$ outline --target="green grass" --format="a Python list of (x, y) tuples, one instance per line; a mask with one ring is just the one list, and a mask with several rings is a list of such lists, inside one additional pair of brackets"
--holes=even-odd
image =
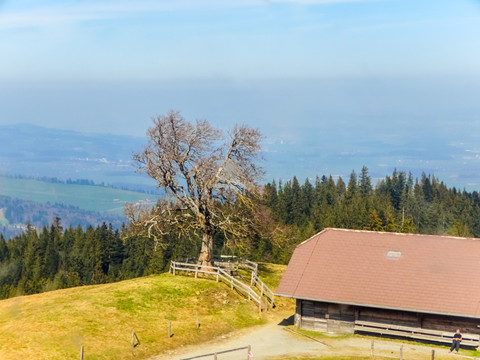
[(286, 265), (282, 265), (266, 263), (259, 263), (259, 267), (258, 269), (261, 280), (269, 287), (273, 290), (278, 286), (282, 277), (283, 273), (286, 269)]
[[(81, 346), (85, 349), (85, 359), (129, 359), (133, 356), (139, 360), (181, 346), (203, 342), (233, 330), (264, 323), (267, 318), (264, 314), (259, 314), (256, 306), (223, 284), (210, 280), (163, 274), (154, 276), (103, 285), (81, 287), (28, 296), (24, 296), (0, 301), (0, 359), (78, 359)], [(133, 329), (138, 336), (141, 344), (132, 351), (130, 343)], [(168, 325), (171, 320), (173, 336), (168, 339)], [(199, 312), (200, 329), (196, 327), (196, 311)]]
[(0, 176), (0, 195), (43, 203), (50, 202), (51, 204), (58, 203), (74, 206), (84, 210), (110, 213), (119, 215), (123, 214), (124, 205), (128, 202), (135, 202), (149, 198), (156, 200), (157, 196), (149, 195), (142, 193), (99, 186), (92, 186), (69, 184), (49, 183), (35, 180), (25, 179), (17, 179)]

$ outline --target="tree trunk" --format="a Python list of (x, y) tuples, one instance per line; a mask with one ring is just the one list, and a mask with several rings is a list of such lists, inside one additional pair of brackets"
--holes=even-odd
[(213, 239), (213, 235), (210, 231), (205, 231), (203, 235), (201, 251), (198, 260), (198, 264), (204, 266), (212, 266)]

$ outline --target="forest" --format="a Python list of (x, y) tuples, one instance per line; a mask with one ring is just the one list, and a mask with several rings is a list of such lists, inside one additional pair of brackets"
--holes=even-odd
[(317, 177), (313, 184), (308, 179), (301, 185), (296, 177), (284, 184), (272, 182), (265, 186), (262, 202), (273, 212), (276, 221), (293, 226), (305, 238), (327, 227), (358, 229), (381, 231), (445, 235), (465, 237), (480, 237), (480, 200), (479, 193), (475, 191), (471, 193), (454, 188), (449, 188), (435, 177), (423, 173), (419, 179), (413, 179), (412, 174), (394, 170), (391, 176), (387, 176), (374, 186), (368, 172), (368, 168), (364, 166), (358, 176), (353, 170), (347, 182), (340, 177), (335, 181), (331, 176)]
[[(332, 176), (317, 177), (314, 182), (307, 179), (301, 184), (296, 177), (284, 183), (273, 181), (264, 185), (263, 190), (255, 203), (256, 226), (252, 226), (247, 238), (233, 240), (220, 231), (216, 233), (214, 239), (214, 254), (232, 254), (258, 261), (287, 264), (296, 245), (325, 228), (330, 227), (395, 232), (431, 234), (467, 237), (480, 237), (480, 198), (478, 192), (468, 192), (448, 187), (432, 175), (424, 175), (416, 179), (410, 174), (396, 170), (373, 185), (367, 168), (363, 167), (358, 176), (353, 170), (347, 182), (340, 177), (334, 180)], [(0, 233), (0, 299), (8, 297), (76, 286), (112, 282), (166, 271), (170, 260), (193, 260), (197, 258), (201, 248), (201, 237), (194, 234), (186, 237), (172, 229), (168, 234), (162, 235), (161, 245), (126, 224), (117, 229), (110, 224), (104, 223), (96, 227), (69, 227), (63, 230), (61, 218), (55, 216), (51, 226), (36, 229), (31, 225), (23, 233), (7, 240)]]
[(161, 272), (164, 267), (163, 258), (155, 258), (162, 252), (154, 252), (152, 242), (145, 239), (131, 237), (123, 238), (125, 229), (114, 230), (111, 225), (103, 224), (94, 229), (90, 226), (84, 229), (80, 226), (63, 230), (58, 217), (53, 224), (38, 231), (31, 227), (21, 235), (15, 237), (7, 241), (0, 234), (0, 298), (37, 293), (51, 290), (85, 285), (106, 283)]

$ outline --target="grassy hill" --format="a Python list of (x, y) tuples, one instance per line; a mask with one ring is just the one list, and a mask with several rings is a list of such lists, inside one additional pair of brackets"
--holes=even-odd
[[(187, 344), (195, 344), (236, 329), (263, 323), (269, 314), (259, 314), (256, 306), (232, 290), (227, 285), (211, 280), (164, 274), (104, 285), (87, 286), (16, 298), (0, 301), (0, 358), (4, 360), (13, 359), (78, 359), (81, 346), (85, 349), (85, 359), (142, 359)], [(262, 269), (266, 283), (277, 286), (279, 275), (284, 272), (285, 266), (263, 265)], [(138, 336), (140, 343), (133, 351), (130, 343), (133, 329)], [(173, 336), (168, 339), (168, 324), (171, 320)], [(196, 311), (199, 312), (200, 329), (196, 327)]]
[(41, 203), (57, 203), (74, 206), (84, 210), (92, 211), (100, 213), (108, 213), (122, 216), (125, 203), (130, 202), (147, 201), (145, 200), (156, 201), (158, 196), (137, 192), (111, 188), (107, 187), (57, 183), (50, 183), (36, 180), (26, 179), (20, 179), (0, 176), (0, 194), (14, 198), (33, 201)]

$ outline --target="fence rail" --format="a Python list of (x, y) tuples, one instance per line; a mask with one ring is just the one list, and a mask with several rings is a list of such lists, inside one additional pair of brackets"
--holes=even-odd
[[(252, 261), (244, 259), (239, 258), (235, 256), (221, 255), (220, 256), (214, 259), (214, 264), (218, 265), (219, 267), (223, 267), (227, 268), (236, 267), (242, 266), (250, 270), (255, 273), (256, 276), (258, 273), (258, 264)], [(188, 263), (188, 261), (185, 262)]]
[(249, 346), (233, 349), (221, 351), (213, 353), (205, 354), (192, 357), (188, 358), (180, 359), (183, 360), (191, 360), (198, 359), (206, 357), (212, 357), (216, 360), (218, 355), (235, 352), (239, 351), (246, 350), (248, 351), (246, 359), (251, 359), (251, 347), (249, 344)]
[(272, 308), (275, 307), (274, 298), (274, 292), (260, 279), (256, 273), (252, 272), (251, 282), (251, 286), (255, 286), (259, 289), (260, 293), (260, 297), (265, 296), (267, 300), (268, 301), (269, 301)]
[(209, 266), (205, 266), (197, 264), (181, 263), (172, 261), (170, 265), (170, 272), (174, 275), (176, 275), (176, 271), (183, 271), (194, 272), (196, 278), (200, 272), (201, 273), (214, 276), (216, 277), (217, 282), (221, 279), (231, 286), (232, 289), (236, 289), (242, 293), (250, 299), (254, 301), (258, 304), (260, 312), (262, 309), (262, 298), (249, 286), (236, 279), (220, 267)]
[(258, 273), (258, 264), (254, 262), (247, 260), (243, 260), (240, 264), (252, 270), (252, 274), (254, 273), (257, 277)]
[[(274, 301), (274, 293), (258, 276), (258, 263), (256, 263), (247, 259), (242, 259), (235, 256), (221, 255), (219, 256), (220, 261), (215, 261), (215, 264), (217, 264), (221, 267), (226, 268), (230, 270), (236, 270), (240, 266), (244, 267), (252, 271), (251, 278), (251, 282), (250, 286), (258, 289), (260, 293), (260, 297), (265, 296), (270, 303), (273, 308), (275, 306)], [(236, 267), (237, 268), (232, 268), (232, 265)]]
[[(451, 333), (437, 330), (397, 325), (382, 323), (356, 320), (354, 324), (354, 330), (356, 331), (373, 333), (385, 335), (390, 335), (421, 340), (425, 340), (450, 344), (453, 337)], [(478, 347), (480, 342), (480, 336), (476, 334), (467, 334), (462, 334), (463, 339), (461, 343), (462, 345), (472, 347)]]

